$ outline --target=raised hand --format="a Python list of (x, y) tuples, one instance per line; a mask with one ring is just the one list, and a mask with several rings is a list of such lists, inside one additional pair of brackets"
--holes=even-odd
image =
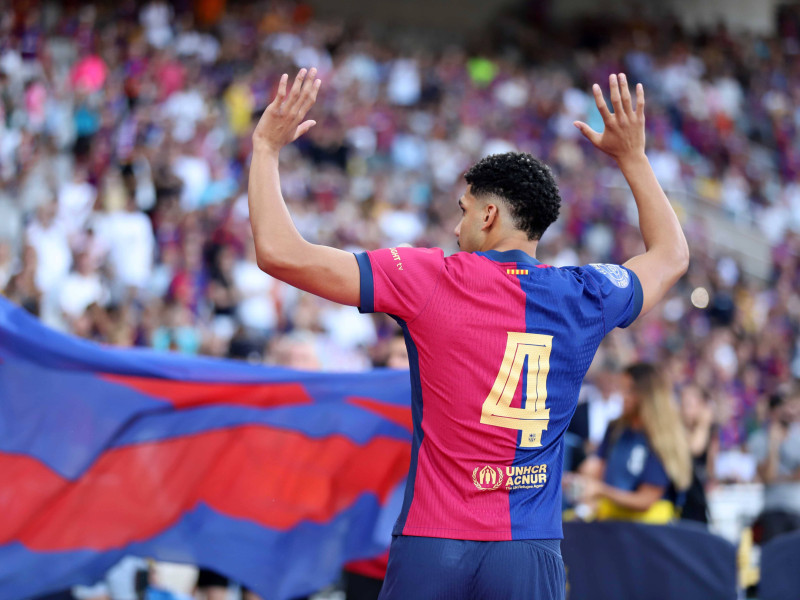
[(315, 67), (309, 70), (302, 69), (298, 72), (291, 89), (287, 95), (288, 75), (284, 74), (280, 80), (276, 96), (272, 103), (267, 106), (258, 123), (253, 134), (253, 140), (254, 146), (262, 146), (269, 150), (277, 152), (284, 146), (294, 141), (309, 130), (317, 123), (313, 120), (304, 120), (306, 115), (315, 102), (322, 81), (316, 78), (317, 71)]
[(618, 161), (625, 158), (643, 154), (645, 147), (644, 93), (642, 84), (636, 85), (636, 109), (632, 105), (632, 100), (625, 73), (617, 75), (613, 74), (609, 76), (610, 97), (614, 112), (610, 112), (604, 100), (601, 88), (595, 83), (592, 88), (597, 107), (602, 117), (605, 127), (602, 133), (596, 132), (585, 123), (576, 120), (574, 124), (592, 144)]

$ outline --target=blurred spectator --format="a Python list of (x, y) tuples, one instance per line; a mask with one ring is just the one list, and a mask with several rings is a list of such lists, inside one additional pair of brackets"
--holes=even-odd
[(354, 311), (349, 307), (332, 305), (325, 308), (320, 315), (320, 322), (331, 340), (335, 345), (343, 349), (351, 349), (359, 347), (368, 347), (376, 343), (377, 337), (374, 322), (371, 318)]
[(0, 290), (5, 289), (13, 273), (14, 265), (14, 257), (12, 253), (11, 245), (9, 242), (0, 240)]
[(208, 298), (212, 308), (213, 316), (212, 327), (215, 335), (226, 343), (229, 343), (236, 329), (235, 311), (239, 301), (239, 297), (234, 282), (235, 253), (232, 247), (227, 244), (216, 248), (215, 255), (212, 259), (212, 264), (208, 289)]
[(622, 388), (624, 405), (622, 416), (611, 424), (596, 454), (584, 461), (579, 470), (582, 475), (565, 477), (565, 487), (572, 496), (580, 496), (585, 503), (597, 502), (597, 519), (632, 520), (651, 523), (665, 523), (673, 519), (680, 503), (679, 498), (690, 486), (692, 475), (691, 459), (685, 433), (671, 390), (671, 385), (655, 367), (649, 364), (640, 363), (627, 367), (622, 378)]
[(226, 577), (212, 570), (204, 568), (199, 568), (195, 597), (199, 600), (229, 600), (229, 592), (230, 580)]
[(245, 257), (236, 262), (230, 272), (233, 291), (239, 299), (237, 314), (239, 320), (244, 327), (266, 339), (277, 328), (279, 320), (280, 290), (284, 285), (263, 273), (256, 263), (255, 248), (253, 243), (250, 239), (245, 248)]
[(621, 416), (623, 408), (623, 399), (619, 391), (619, 374), (616, 366), (612, 363), (606, 363), (582, 386), (579, 403), (579, 407), (576, 412), (586, 410), (585, 417), (588, 421), (588, 443), (587, 451), (592, 452), (599, 446), (603, 439), (610, 423)]
[(280, 366), (307, 371), (320, 371), (321, 363), (317, 350), (314, 337), (309, 332), (297, 331), (279, 338), (274, 345), (271, 355), (272, 363)]
[(147, 584), (149, 568), (147, 561), (139, 557), (127, 556), (110, 569), (103, 580), (90, 586), (75, 586), (72, 591), (75, 600), (140, 600)]
[(131, 288), (136, 292), (146, 289), (150, 283), (153, 271), (154, 251), (154, 235), (151, 221), (146, 215), (138, 210), (135, 197), (128, 196), (124, 209), (105, 214), (96, 215), (95, 227), (100, 238), (108, 249), (108, 262), (116, 284), (115, 295), (120, 296), (124, 292)]
[(774, 395), (769, 398), (769, 414), (767, 425), (753, 434), (748, 442), (748, 447), (758, 460), (758, 475), (765, 485), (764, 494), (764, 511), (759, 517), (754, 527), (754, 536), (757, 542), (763, 545), (778, 535), (800, 529), (800, 396), (796, 392), (793, 396)]
[(21, 306), (34, 315), (40, 315), (42, 294), (36, 282), (37, 264), (37, 252), (32, 246), (27, 246), (23, 252), (22, 263), (18, 271), (11, 276), (5, 289), (4, 294), (12, 301)]
[(386, 362), (386, 367), (393, 369), (409, 369), (409, 362), (408, 349), (405, 342), (405, 338), (402, 331), (398, 331), (389, 339), (388, 350), (388, 356)]
[(191, 354), (195, 354), (199, 351), (202, 341), (202, 333), (195, 327), (192, 314), (188, 307), (174, 300), (165, 305), (162, 323), (154, 330), (152, 338), (152, 348), (159, 350), (168, 350)]
[(88, 174), (84, 166), (76, 166), (72, 180), (64, 182), (59, 189), (57, 197), (58, 207), (58, 219), (70, 240), (78, 236), (84, 229), (93, 210), (97, 194), (95, 187), (88, 182)]
[(48, 203), (39, 207), (34, 220), (28, 227), (26, 232), (27, 242), (35, 252), (37, 260), (35, 273), (37, 286), (43, 294), (48, 294), (56, 290), (69, 272), (72, 262), (72, 253), (70, 247), (66, 228), (56, 220), (56, 204)]
[(66, 277), (59, 290), (59, 305), (67, 321), (71, 322), (83, 315), (88, 307), (93, 304), (104, 306), (109, 302), (109, 294), (103, 283), (99, 274), (93, 266), (91, 255), (87, 252), (82, 252), (76, 256), (75, 265), (75, 270)]
[(686, 430), (693, 463), (692, 483), (686, 494), (686, 498), (681, 511), (681, 518), (705, 523), (709, 522), (708, 504), (705, 490), (714, 471), (714, 464), (718, 443), (715, 433), (713, 409), (708, 396), (696, 385), (687, 385), (682, 388), (680, 394), (681, 417)]

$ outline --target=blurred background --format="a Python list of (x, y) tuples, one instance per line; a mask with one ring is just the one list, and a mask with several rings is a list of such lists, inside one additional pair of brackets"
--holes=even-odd
[(396, 327), (389, 317), (364, 315), (299, 292), (261, 272), (256, 265), (246, 197), (251, 128), (272, 96), (279, 74), (316, 65), (324, 84), (312, 115), (319, 125), (281, 155), (282, 190), (298, 229), (308, 240), (354, 251), (406, 244), (457, 250), (453, 233), (465, 169), (484, 155), (513, 150), (529, 152), (553, 166), (563, 195), (562, 215), (541, 242), (538, 259), (557, 266), (621, 261), (643, 251), (631, 194), (614, 164), (584, 140), (571, 123), (577, 119), (602, 126), (589, 87), (617, 71), (644, 85), (647, 97), (648, 156), (684, 227), (693, 254), (689, 272), (661, 304), (627, 330), (616, 330), (605, 340), (585, 381), (572, 442), (576, 455), (591, 454), (622, 409), (620, 374), (633, 361), (651, 361), (668, 372), (681, 405), (712, 530), (736, 544), (760, 516), (777, 481), (766, 468), (770, 424), (780, 423), (779, 439), (786, 531), (800, 526), (800, 403), (793, 385), (800, 376), (800, 3), (774, 0), (628, 2), (501, 0), (373, 2), (177, 0), (171, 3), (127, 1), (100, 3), (15, 1), (0, 8), (0, 291), (53, 328), (98, 342), (330, 371), (361, 371), (388, 364)]

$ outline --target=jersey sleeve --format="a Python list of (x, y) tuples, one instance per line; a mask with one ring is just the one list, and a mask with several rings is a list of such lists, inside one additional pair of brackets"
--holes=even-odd
[(580, 268), (584, 276), (595, 284), (595, 290), (602, 307), (604, 322), (604, 334), (617, 327), (627, 327), (638, 317), (641, 311), (643, 302), (643, 294), (641, 284), (636, 274), (631, 270), (622, 266), (610, 264), (591, 264)]
[(382, 312), (396, 316), (406, 321), (411, 321), (421, 313), (433, 294), (444, 267), (444, 252), (436, 247), (432, 249), (400, 247), (355, 254), (360, 270), (360, 302), (359, 311), (363, 313)]

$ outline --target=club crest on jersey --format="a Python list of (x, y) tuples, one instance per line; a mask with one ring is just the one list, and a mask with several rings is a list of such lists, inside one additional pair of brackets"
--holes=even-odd
[(630, 275), (625, 269), (617, 265), (609, 264), (602, 264), (597, 263), (589, 265), (607, 278), (618, 288), (627, 288), (630, 282)]
[(497, 489), (503, 482), (503, 472), (501, 468), (486, 465), (482, 467), (476, 467), (472, 473), (472, 479), (475, 486), (480, 490), (484, 491)]

